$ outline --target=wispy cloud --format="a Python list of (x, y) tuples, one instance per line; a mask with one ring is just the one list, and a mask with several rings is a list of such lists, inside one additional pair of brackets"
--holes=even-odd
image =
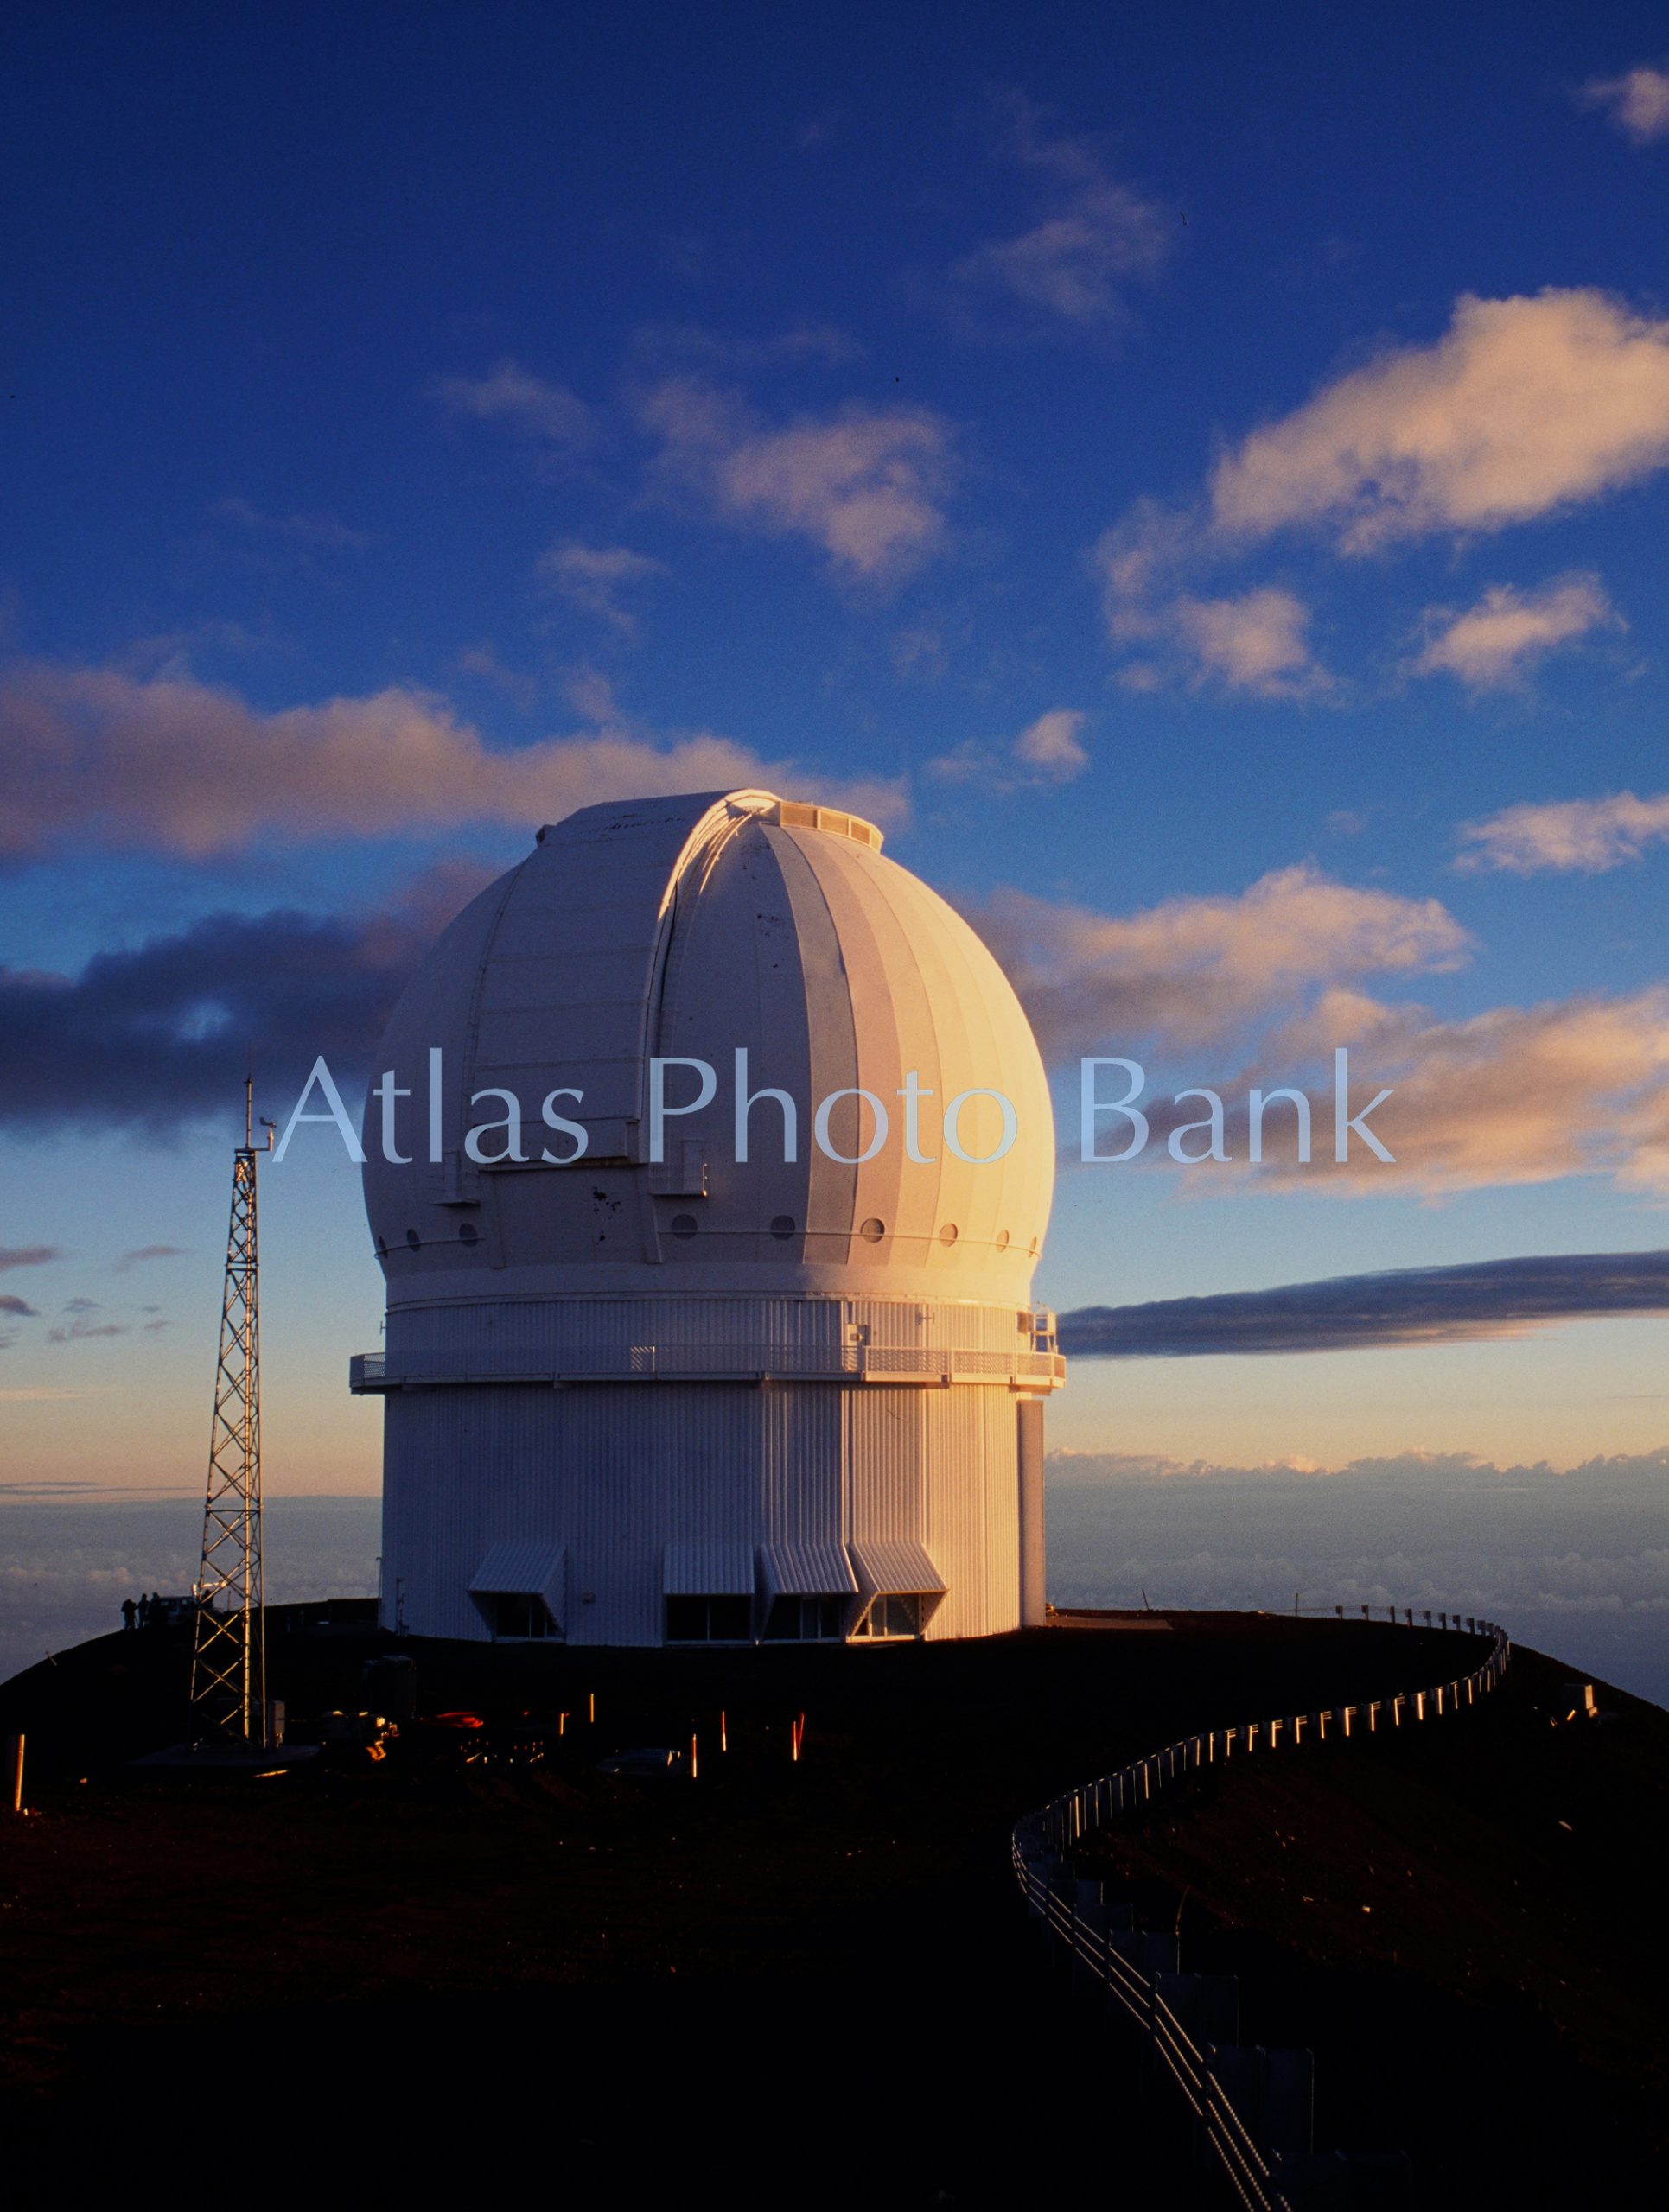
[(1088, 769), (1091, 759), (1080, 737), (1089, 718), (1081, 711), (1060, 708), (1040, 715), (1006, 746), (971, 739), (927, 763), (927, 772), (943, 782), (976, 784), (991, 791), (1005, 792), (1026, 786), (1055, 786), (1074, 780)]
[(0, 850), (21, 857), (72, 839), (171, 851), (194, 858), (243, 849), (259, 836), (296, 842), (455, 831), (463, 823), (531, 826), (606, 799), (736, 785), (788, 783), (838, 802), (841, 789), (871, 818), (899, 820), (903, 803), (898, 786), (827, 783), (710, 732), (652, 737), (623, 722), (496, 751), (438, 695), (403, 689), (264, 713), (232, 691), (182, 675), (143, 680), (117, 668), (70, 668), (35, 662), (0, 673)]
[(827, 324), (802, 323), (766, 337), (750, 337), (688, 322), (659, 322), (641, 326), (634, 335), (632, 351), (646, 373), (656, 364), (662, 369), (698, 366), (709, 372), (739, 372), (808, 363), (842, 366), (862, 358), (864, 349), (850, 333)]
[(48, 1264), (64, 1256), (63, 1248), (45, 1244), (16, 1247), (0, 1246), (0, 1274), (18, 1268)]
[(588, 451), (601, 435), (599, 418), (589, 404), (567, 387), (544, 380), (508, 358), (481, 376), (449, 375), (436, 378), (430, 388), (433, 396), (455, 415), (502, 424), (555, 456), (573, 456)]
[(1411, 666), (1415, 674), (1450, 673), (1473, 691), (1521, 688), (1531, 668), (1549, 652), (1602, 627), (1624, 627), (1596, 575), (1574, 574), (1551, 582), (1538, 592), (1525, 593), (1506, 585), (1490, 587), (1470, 609), (1431, 608), (1424, 618), (1427, 640)]
[(351, 527), (328, 513), (294, 512), (282, 515), (264, 512), (245, 499), (235, 496), (220, 500), (213, 510), (216, 516), (258, 536), (288, 541), (296, 545), (323, 550), (351, 550), (366, 549), (374, 542), (370, 533)]
[(112, 1273), (124, 1273), (136, 1265), (183, 1255), (186, 1249), (166, 1243), (153, 1243), (132, 1249), (123, 1254), (112, 1267)]
[(494, 685), (524, 713), (532, 713), (541, 692), (538, 678), (506, 664), (489, 641), (460, 650), (452, 664), (458, 672), (481, 678)]
[(924, 410), (851, 405), (830, 416), (802, 416), (783, 427), (770, 426), (739, 399), (693, 378), (666, 378), (643, 397), (642, 423), (659, 441), (661, 476), (701, 498), (721, 519), (774, 536), (800, 536), (823, 549), (838, 575), (869, 582), (907, 575), (940, 551), (946, 535), (945, 503), (958, 474), (952, 433), (944, 419)]
[(79, 1315), (74, 1320), (65, 1325), (52, 1327), (48, 1333), (48, 1343), (58, 1344), (77, 1341), (116, 1338), (130, 1332), (129, 1325), (118, 1323), (95, 1324)]
[(1038, 204), (1034, 219), (1018, 231), (987, 241), (953, 264), (939, 288), (962, 329), (982, 339), (1067, 331), (1099, 334), (1119, 326), (1125, 318), (1125, 281), (1153, 273), (1164, 258), (1175, 234), (1175, 220), (1156, 201), (1111, 175), (1092, 140), (1049, 130), (1041, 111), (1022, 98), (1004, 102), (1004, 153), (1036, 184)]
[(1579, 88), (1577, 97), (1582, 105), (1604, 111), (1620, 131), (1637, 144), (1645, 144), (1669, 136), (1669, 69), (1643, 64), (1613, 78), (1593, 79)]
[(569, 539), (549, 550), (535, 565), (539, 580), (573, 604), (599, 617), (622, 634), (629, 634), (636, 626), (636, 616), (621, 603), (621, 594), (631, 586), (666, 572), (663, 563), (621, 545), (596, 545)]
[(26, 1300), (15, 1294), (0, 1294), (0, 1313), (15, 1318), (38, 1318), (38, 1310), (29, 1306)]
[(1640, 859), (1650, 846), (1669, 842), (1669, 792), (1642, 798), (1628, 791), (1597, 798), (1518, 804), (1460, 830), (1458, 867), (1468, 870), (1492, 869), (1525, 875), (1545, 872), (1598, 874)]
[(1492, 1262), (1338, 1277), (1257, 1291), (1163, 1300), (1118, 1307), (1082, 1307), (1059, 1316), (1062, 1351), (1081, 1357), (1172, 1357), (1228, 1353), (1267, 1355), (1497, 1339), (1538, 1333), (1564, 1321), (1614, 1315), (1669, 1312), (1669, 1250), (1513, 1257)]
[(1284, 1477), (1312, 1499), (1324, 1487), (1347, 1492), (1358, 1484), (1404, 1489), (1422, 1506), (1444, 1493), (1561, 1491), (1579, 1512), (1597, 1493), (1630, 1505), (1664, 1496), (1669, 1468), (1669, 1446), (1647, 1452), (1597, 1455), (1561, 1470), (1546, 1460), (1501, 1464), (1469, 1452), (1417, 1449), (1361, 1457), (1332, 1466), (1299, 1454), (1247, 1465), (1156, 1454), (1054, 1448), (1046, 1454), (1046, 1478), (1074, 1484), (1113, 1484), (1205, 1489), (1225, 1485), (1270, 1485)]

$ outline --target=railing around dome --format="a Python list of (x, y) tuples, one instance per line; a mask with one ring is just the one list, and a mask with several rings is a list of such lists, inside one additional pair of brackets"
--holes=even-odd
[(497, 1346), (464, 1355), (439, 1351), (354, 1355), (349, 1363), (349, 1389), (359, 1395), (405, 1388), (491, 1383), (563, 1384), (665, 1380), (852, 1380), (946, 1385), (984, 1382), (1028, 1390), (1058, 1389), (1065, 1380), (1065, 1357), (1053, 1351), (1002, 1351), (952, 1347), (814, 1346), (727, 1341), (623, 1346), (615, 1354), (591, 1352), (582, 1364), (564, 1364), (558, 1357)]
[[(1241, 2110), (1251, 2051), (1211, 2042), (1197, 2021), (1192, 2030), (1178, 2014), (1188, 2010), (1175, 1934), (1142, 1934), (1100, 1897), (1100, 1883), (1079, 1881), (1070, 1858), (1074, 1847), (1099, 1828), (1145, 1808), (1160, 1790), (1189, 1773), (1235, 1758), (1329, 1742), (1350, 1742), (1468, 1710), (1501, 1681), (1512, 1651), (1505, 1630), (1481, 1618), (1439, 1614), (1440, 1628), (1488, 1637), (1488, 1652), (1480, 1666), (1449, 1681), (1362, 1703), (1200, 1732), (1063, 1794), (1022, 1821), (1012, 1833), (1010, 1862), (1027, 1905), (1051, 1943), (1105, 1988), (1109, 2002), (1137, 2024), (1163, 2075), (1170, 2080), (1239, 2203), (1256, 2212), (1302, 2212), (1321, 2198), (1310, 2193), (1303, 2152), (1288, 2155), (1271, 2144), (1255, 2113)], [(1309, 2062), (1307, 2053), (1264, 2053), (1265, 2075), (1280, 2060)]]

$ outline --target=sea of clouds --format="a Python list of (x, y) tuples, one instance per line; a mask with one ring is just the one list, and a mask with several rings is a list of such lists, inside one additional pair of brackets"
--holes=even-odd
[[(122, 1627), (121, 1602), (142, 1592), (184, 1593), (198, 1574), (203, 1528), (201, 1495), (139, 1501), (108, 1492), (43, 1495), (41, 1486), (0, 1485), (0, 1681), (68, 1646)], [(268, 1602), (371, 1593), (376, 1588), (381, 1502), (376, 1497), (312, 1497), (270, 1500), (264, 1518), (264, 1581)]]
[(1637, 1694), (1669, 1705), (1669, 1448), (1645, 1454), (1598, 1458), (1564, 1472), (1543, 1465), (1501, 1466), (1464, 1455), (1421, 1453), (1356, 1461), (1335, 1471), (1303, 1465), (1238, 1467), (1109, 1454), (1051, 1452), (1048, 1462), (1050, 1598), (1061, 1604), (1202, 1607), (1392, 1605), (1479, 1614), (1500, 1621), (1513, 1637)]
[[(1566, 1471), (1430, 1453), (1358, 1461), (1335, 1470), (1294, 1465), (1236, 1467), (1109, 1454), (1052, 1452), (1048, 1462), (1049, 1593), (1057, 1605), (1270, 1608), (1397, 1604), (1496, 1618), (1517, 1638), (1640, 1694), (1669, 1705), (1669, 1449), (1647, 1454), (1598, 1459)], [(184, 1592), (196, 1573), (202, 1509), (194, 1496), (141, 1501), (107, 1493), (49, 1494), (16, 1484), (0, 1491), (0, 1680), (62, 1648), (119, 1627), (122, 1599), (145, 1591)], [(266, 1588), (270, 1600), (371, 1593), (377, 1586), (380, 1501), (373, 1497), (271, 1498), (265, 1515)]]

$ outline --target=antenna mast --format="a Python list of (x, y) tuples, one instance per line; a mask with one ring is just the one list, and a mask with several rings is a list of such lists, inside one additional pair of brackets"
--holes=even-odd
[(257, 1169), (252, 1079), (246, 1080), (245, 1142), (235, 1153), (200, 1575), (197, 1584), (190, 1699), (194, 1733), (264, 1745), (267, 1737), (261, 1540), (258, 1281)]

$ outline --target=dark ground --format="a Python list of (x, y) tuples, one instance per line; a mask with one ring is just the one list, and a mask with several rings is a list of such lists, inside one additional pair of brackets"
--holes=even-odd
[[(455, 2160), (493, 2194), (584, 2190), (626, 2205), (723, 2190), (811, 2203), (988, 2206), (1161, 2187), (1169, 2205), (1209, 2202), (1117, 2034), (1045, 1966), (1011, 1887), (1006, 1840), (1014, 1817), (1062, 1788), (1191, 1730), (1449, 1678), (1482, 1646), (1409, 1629), (1212, 1615), (1100, 1617), (986, 1643), (685, 1653), (417, 1644), (422, 1712), (472, 1708), (487, 1727), (409, 1726), (389, 1754), (235, 1783), (141, 1779), (118, 1762), (181, 1732), (184, 1648), (169, 1631), (104, 1637), (0, 1687), (0, 1729), (29, 1731), (31, 1817), (0, 1833), (6, 1987), (0, 2006), (0, 2081), (13, 2172), (39, 2204), (79, 2203), (153, 2170), (223, 2172), (226, 2145), (247, 2130), (256, 2202), (355, 2185), (433, 2193)], [(1509, 1691), (1392, 1745), (1300, 1753), (1207, 1777), (1119, 1843), (1114, 1880), (1160, 1925), (1182, 1913), (1184, 1964), (1241, 1973), (1245, 2035), (1316, 2050), (1319, 2143), (1412, 2150), (1422, 2205), (1480, 2182), (1507, 2205), (1634, 2202), (1662, 2134), (1662, 1859), (1669, 1786), (1669, 1715), (1616, 1694), (1604, 1726), (1548, 1726), (1562, 1669), (1521, 1655)], [(385, 1640), (346, 1619), (273, 1637), (272, 1686), (296, 1720), (356, 1696), (359, 1663)], [(596, 1774), (597, 1758), (627, 1745), (684, 1744), (700, 1732), (700, 1777), (627, 1784)], [(805, 1758), (790, 1762), (789, 1723), (805, 1711)]]

